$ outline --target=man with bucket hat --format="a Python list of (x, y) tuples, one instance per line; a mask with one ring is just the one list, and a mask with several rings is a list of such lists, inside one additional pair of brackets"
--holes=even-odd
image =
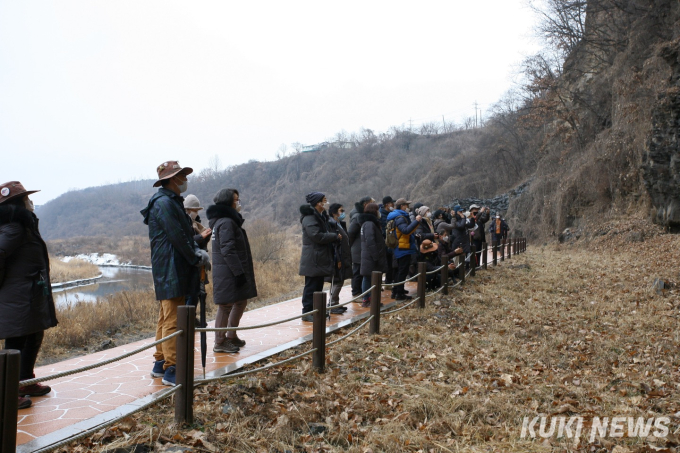
[[(40, 234), (38, 227), (38, 219), (33, 212), (33, 204), (28, 196), (39, 191), (28, 191), (18, 180), (0, 184), (0, 339), (5, 339), (5, 348), (20, 351), (20, 381), (34, 378), (34, 365), (43, 340), (45, 330), (57, 325), (56, 313), (51, 288), (47, 247)], [(28, 396), (43, 396), (51, 391), (51, 387), (38, 383), (19, 387), (19, 410), (32, 406)]]
[[(152, 271), (156, 297), (160, 302), (160, 308), (156, 334), (156, 341), (177, 331), (177, 307), (184, 304), (188, 295), (192, 292), (191, 283), (197, 267), (210, 266), (209, 256), (206, 251), (200, 249), (194, 240), (194, 232), (190, 216), (186, 214), (181, 194), (187, 190), (187, 175), (194, 171), (188, 167), (181, 167), (177, 161), (166, 161), (157, 167), (158, 180), (152, 186), (161, 188), (152, 196), (146, 208), (140, 211), (144, 218), (144, 223), (148, 225), (151, 250)], [(162, 377), (163, 385), (175, 385), (176, 345), (175, 341), (166, 341), (156, 346), (151, 377)]]

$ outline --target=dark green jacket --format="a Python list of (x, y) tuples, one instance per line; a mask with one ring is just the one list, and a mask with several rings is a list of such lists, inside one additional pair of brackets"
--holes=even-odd
[(194, 233), (191, 220), (184, 210), (182, 197), (167, 189), (160, 188), (156, 194), (151, 198), (147, 207), (140, 212), (144, 217), (144, 223), (148, 225), (151, 251), (152, 272), (157, 300), (164, 300), (187, 295), (191, 292), (190, 286), (191, 274), (196, 271), (195, 265), (200, 261), (197, 256), (198, 246), (193, 239)]

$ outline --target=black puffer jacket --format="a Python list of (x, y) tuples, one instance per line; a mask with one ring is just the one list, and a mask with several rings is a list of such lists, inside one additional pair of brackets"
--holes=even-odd
[(472, 240), (481, 240), (482, 242), (486, 242), (485, 227), (486, 223), (490, 220), (490, 213), (486, 211), (478, 213), (477, 217), (475, 222), (478, 227), (472, 234)]
[[(342, 236), (342, 240), (333, 244), (335, 273), (334, 277), (336, 281), (348, 279), (352, 277), (352, 266), (351, 253), (348, 234), (342, 225), (342, 222), (336, 222), (333, 218), (329, 218), (328, 223), (329, 231), (336, 235), (339, 234)], [(331, 283), (331, 278), (329, 277), (325, 280)], [(342, 263), (340, 267), (336, 266), (338, 262)]]
[(49, 271), (49, 259), (46, 245), (39, 233), (37, 217), (22, 206), (2, 204), (0, 208), (0, 339), (12, 338), (31, 334), (57, 325), (56, 313), (52, 293)]
[(371, 276), (373, 271), (387, 272), (386, 247), (381, 231), (379, 219), (374, 214), (359, 214), (357, 217), (361, 226), (360, 231), (361, 241), (361, 265), (360, 274), (363, 276)]
[(348, 232), (351, 249), (352, 264), (361, 264), (361, 242), (360, 238), (361, 228), (359, 220), (359, 215), (363, 214), (364, 208), (362, 204), (357, 202), (355, 205), (355, 209), (351, 211), (356, 214), (354, 216), (350, 215), (351, 218)]
[(251, 249), (246, 231), (242, 227), (244, 220), (236, 210), (229, 206), (217, 204), (209, 206), (206, 213), (212, 233), (213, 242), (212, 253), (213, 295), (215, 304), (220, 305), (231, 304), (239, 301), (257, 297), (257, 293)]
[(435, 229), (429, 218), (422, 218), (417, 227), (416, 232), (416, 237), (419, 245), (425, 240), (435, 241)]
[(454, 215), (452, 222), (454, 227), (451, 233), (451, 248), (454, 250), (459, 247), (463, 248), (465, 253), (470, 253), (470, 235), (468, 229), (471, 229), (475, 227), (474, 218), (461, 218)]
[(333, 272), (333, 244), (339, 240), (337, 234), (330, 232), (328, 225), (328, 216), (325, 211), (321, 214), (310, 205), (301, 205), (300, 210), (301, 216), (300, 220), (302, 228), (302, 249), (299, 270), (299, 275), (313, 277), (322, 277), (331, 276)]

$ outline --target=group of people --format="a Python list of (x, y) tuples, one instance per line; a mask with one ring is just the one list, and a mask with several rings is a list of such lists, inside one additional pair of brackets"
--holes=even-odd
[[(428, 206), (402, 198), (395, 200), (389, 196), (383, 197), (381, 205), (368, 195), (358, 201), (350, 212), (348, 226), (345, 206), (337, 203), (330, 204), (325, 194), (313, 191), (306, 196), (306, 203), (300, 207), (302, 234), (302, 247), (299, 274), (305, 277), (302, 304), (303, 321), (312, 322), (314, 318), (309, 314), (313, 309), (313, 293), (322, 291), (325, 282), (331, 282), (330, 314), (342, 315), (347, 309), (339, 304), (339, 295), (346, 279), (351, 279), (352, 297), (363, 294), (362, 306), (369, 307), (371, 303), (368, 290), (371, 286), (371, 275), (375, 271), (385, 274), (384, 284), (392, 286), (391, 298), (397, 300), (412, 299), (402, 282), (416, 273), (416, 262), (425, 262), (429, 272), (445, 263), (452, 269), (456, 269), (456, 262), (464, 262), (466, 266), (475, 265), (480, 262), (482, 243), (486, 242), (486, 223), (493, 241), (499, 242), (508, 236), (509, 226), (497, 213), (493, 220), (489, 208), (473, 204), (465, 211), (460, 205), (440, 207), (433, 212)], [(427, 277), (427, 287), (433, 289), (441, 285), (440, 275), (434, 274)], [(478, 254), (471, 257), (471, 244), (475, 245)]]
[[(384, 197), (380, 205), (369, 195), (355, 203), (348, 216), (344, 204), (329, 203), (325, 193), (311, 192), (299, 209), (303, 243), (298, 273), (305, 279), (302, 301), (302, 321), (312, 322), (313, 294), (322, 290), (325, 283), (330, 283), (330, 314), (342, 315), (347, 309), (338, 302), (345, 281), (350, 279), (353, 297), (364, 293), (361, 305), (370, 306), (371, 275), (375, 271), (385, 274), (384, 282), (392, 287), (391, 297), (396, 300), (412, 299), (402, 283), (415, 271), (417, 262), (426, 262), (429, 271), (445, 263), (454, 269), (457, 261), (473, 265), (480, 259), (470, 255), (472, 242), (480, 251), (486, 239), (486, 223), (493, 240), (499, 241), (508, 235), (509, 227), (498, 214), (491, 220), (490, 209), (473, 204), (466, 211), (459, 205), (432, 210), (427, 206), (401, 198)], [(187, 176), (194, 171), (189, 167), (181, 167), (177, 161), (167, 161), (157, 167), (156, 192), (141, 213), (148, 228), (155, 297), (160, 302), (156, 333), (157, 340), (177, 332), (177, 310), (180, 305), (205, 302), (208, 276), (211, 270), (214, 302), (218, 307), (215, 327), (238, 327), (248, 300), (258, 295), (250, 244), (244, 226), (239, 190), (232, 188), (219, 189), (206, 211), (208, 226), (203, 225), (200, 215), (204, 209), (196, 195), (181, 196), (188, 191)], [(45, 330), (58, 324), (50, 280), (47, 247), (40, 234), (30, 195), (38, 191), (28, 191), (17, 180), (0, 185), (0, 338), (5, 340), (5, 348), (20, 350), (20, 380), (31, 379)], [(161, 378), (164, 385), (175, 385), (176, 365), (176, 342), (171, 340), (156, 345), (151, 376)], [(219, 353), (236, 353), (247, 344), (234, 331), (216, 332), (213, 351)], [(49, 386), (38, 383), (19, 388), (19, 408), (31, 406), (30, 396), (42, 396), (52, 391)], [(438, 273), (428, 276), (427, 285), (433, 289), (441, 284)]]

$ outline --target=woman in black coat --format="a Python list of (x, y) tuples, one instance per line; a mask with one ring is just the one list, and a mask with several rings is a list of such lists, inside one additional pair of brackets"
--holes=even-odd
[[(361, 227), (361, 267), (360, 272), (363, 278), (362, 283), (362, 292), (366, 292), (371, 286), (372, 271), (386, 272), (387, 268), (386, 253), (386, 247), (379, 220), (379, 206), (374, 203), (370, 203), (364, 209), (364, 213), (358, 216)], [(370, 295), (365, 295), (362, 307), (370, 307)]]
[[(235, 189), (221, 189), (214, 198), (215, 205), (209, 206), (206, 213), (209, 220), (209, 225), (213, 232), (212, 266), (213, 278), (213, 293), (214, 301), (218, 306), (215, 327), (238, 327), (239, 323), (247, 304), (247, 299), (257, 297), (257, 292), (251, 250), (246, 232), (242, 227), (244, 220), (240, 213), (239, 192)], [(241, 340), (234, 331), (228, 331), (225, 336), (225, 332), (216, 332), (214, 352), (238, 352), (240, 347), (245, 346), (245, 341)]]
[(339, 295), (346, 279), (351, 279), (353, 274), (352, 269), (352, 264), (351, 251), (348, 234), (345, 229), (344, 220), (346, 217), (344, 206), (338, 203), (330, 204), (329, 211), (328, 228), (331, 233), (339, 234), (343, 238), (338, 242), (333, 243), (334, 263), (334, 274), (330, 277), (324, 279), (331, 284), (331, 314), (342, 314), (347, 311), (347, 307), (332, 307), (339, 304)]
[[(34, 377), (34, 367), (44, 336), (44, 330), (57, 325), (56, 313), (52, 294), (49, 271), (49, 259), (46, 245), (39, 233), (38, 220), (33, 212), (33, 204), (27, 196), (38, 191), (27, 191), (17, 180), (0, 185), (0, 339), (5, 339), (5, 348), (20, 350), (20, 380), (30, 379)], [(19, 409), (31, 407), (31, 400), (23, 397), (28, 396), (41, 396), (51, 392), (51, 387), (39, 384), (19, 387)]]

